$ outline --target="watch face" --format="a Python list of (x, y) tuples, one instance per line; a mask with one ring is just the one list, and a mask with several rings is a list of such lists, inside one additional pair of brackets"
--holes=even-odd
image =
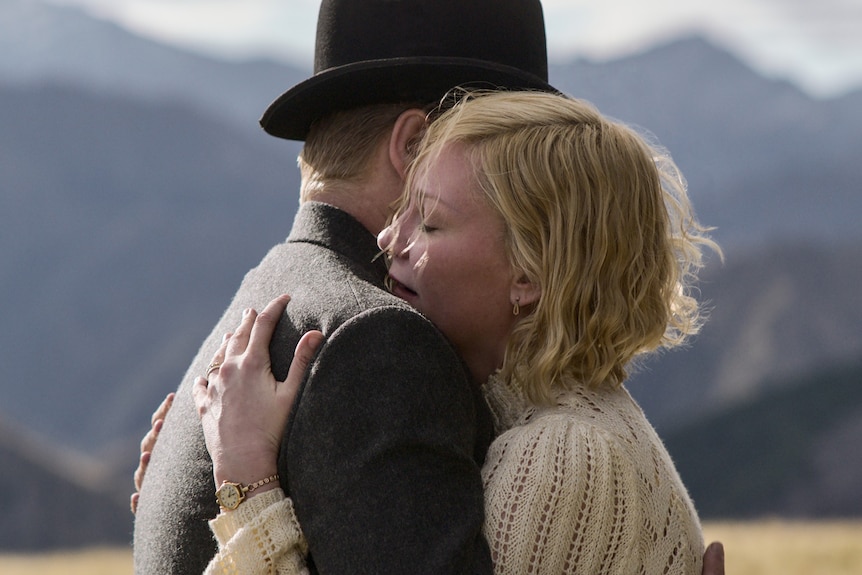
[(242, 494), (236, 485), (230, 483), (226, 483), (221, 486), (217, 492), (217, 499), (219, 504), (223, 507), (230, 510), (236, 509), (239, 505), (242, 499)]

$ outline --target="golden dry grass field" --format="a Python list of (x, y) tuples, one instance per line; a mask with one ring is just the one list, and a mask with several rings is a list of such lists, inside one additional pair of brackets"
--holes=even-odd
[(708, 522), (704, 524), (705, 538), (707, 542), (719, 540), (725, 545), (727, 575), (862, 575), (862, 520), (839, 522), (791, 522), (775, 520), (758, 522)]
[[(841, 522), (790, 522), (777, 520), (753, 522), (709, 522), (704, 525), (706, 542), (721, 540), (726, 546), (726, 575), (862, 575), (862, 520)], [(131, 551), (125, 548), (49, 553), (34, 555), (0, 554), (0, 575), (133, 575)]]

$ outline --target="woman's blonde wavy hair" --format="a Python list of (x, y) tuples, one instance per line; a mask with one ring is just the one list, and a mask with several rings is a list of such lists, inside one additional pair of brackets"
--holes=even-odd
[(702, 326), (702, 313), (691, 286), (703, 264), (702, 247), (721, 251), (696, 220), (686, 192), (686, 183), (668, 154), (625, 125), (608, 120), (587, 102), (552, 94), (533, 92), (463, 93), (429, 125), (408, 175), (407, 194), (424, 169), (448, 144), (463, 143), (483, 194), (506, 223), (506, 242), (512, 267), (541, 289), (538, 301), (524, 311), (509, 340), (500, 376), (518, 381), (531, 402), (550, 403), (556, 389), (578, 385), (622, 384), (633, 359), (647, 352), (679, 345)]

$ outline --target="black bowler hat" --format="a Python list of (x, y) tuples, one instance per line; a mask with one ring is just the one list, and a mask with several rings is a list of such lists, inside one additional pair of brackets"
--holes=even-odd
[(268, 134), (287, 139), (304, 140), (312, 121), (333, 112), (369, 104), (402, 102), (434, 102), (455, 86), (556, 91), (548, 83), (546, 40), (540, 0), (323, 0), (320, 8), (316, 39), (314, 75), (290, 89), (273, 102), (261, 117), (260, 124)]

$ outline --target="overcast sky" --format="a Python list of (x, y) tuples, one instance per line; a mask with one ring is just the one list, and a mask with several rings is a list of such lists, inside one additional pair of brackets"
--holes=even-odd
[[(550, 58), (555, 61), (576, 56), (603, 58), (625, 55), (641, 47), (688, 32), (700, 32), (746, 60), (751, 66), (768, 75), (793, 80), (815, 95), (836, 95), (862, 86), (862, 0), (543, 0)], [(316, 18), (320, 0), (46, 0), (54, 3), (82, 5), (98, 16), (111, 19), (139, 33), (161, 40), (225, 56), (244, 57), (262, 54), (304, 65), (311, 66)]]

